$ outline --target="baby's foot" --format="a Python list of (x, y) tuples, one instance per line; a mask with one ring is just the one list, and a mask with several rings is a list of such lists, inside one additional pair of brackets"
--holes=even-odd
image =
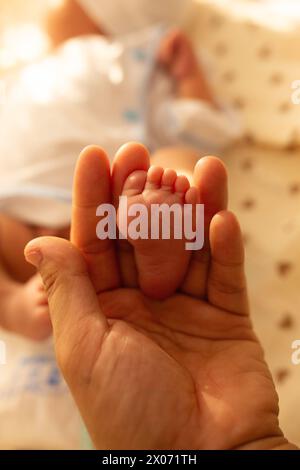
[(50, 319), (47, 297), (41, 280), (40, 275), (36, 275), (26, 283), (18, 286), (11, 292), (9, 301), (7, 303), (10, 319), (9, 329), (15, 333), (35, 341), (43, 341), (52, 335), (52, 327)]
[(151, 232), (155, 227), (155, 221), (151, 213), (154, 205), (164, 205), (170, 206), (177, 204), (183, 215), (183, 204), (190, 204), (196, 205), (198, 192), (195, 188), (191, 188), (188, 179), (184, 176), (177, 176), (176, 172), (170, 169), (164, 170), (159, 167), (152, 167), (147, 171), (137, 171), (132, 173), (125, 182), (122, 196), (127, 196), (127, 211), (120, 205), (118, 213), (118, 223), (120, 232), (124, 235), (124, 227), (128, 227), (135, 218), (128, 216), (129, 210), (134, 204), (141, 204), (146, 207), (147, 219), (144, 221), (147, 227), (139, 227), (138, 231), (147, 230), (148, 239), (133, 239), (130, 230), (126, 237), (135, 249), (135, 255), (139, 276), (140, 287), (145, 294), (155, 299), (164, 299), (174, 293), (185, 277), (191, 254), (186, 248), (186, 240), (184, 236), (183, 224), (176, 228), (182, 230), (182, 236), (179, 240), (174, 238), (174, 217), (170, 217), (170, 235), (167, 240), (162, 238), (162, 216), (160, 216), (160, 226), (157, 240), (151, 237)]

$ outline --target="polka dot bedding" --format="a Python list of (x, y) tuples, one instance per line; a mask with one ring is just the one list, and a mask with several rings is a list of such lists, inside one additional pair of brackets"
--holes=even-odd
[(270, 366), (280, 399), (280, 420), (283, 430), (291, 441), (300, 445), (300, 408), (299, 401), (300, 379), (300, 366), (292, 363), (292, 343), (300, 338), (300, 219), (299, 215), (300, 199), (300, 150), (290, 150), (268, 149), (248, 143), (242, 143), (228, 150), (223, 158), (229, 171), (230, 207), (238, 216), (243, 231), (246, 250), (246, 266), (252, 316), (256, 330), (265, 350), (267, 362)]
[(194, 34), (197, 47), (207, 63), (212, 84), (216, 96), (232, 105), (239, 112), (244, 125), (245, 132), (249, 140), (282, 148), (300, 145), (300, 92), (300, 61), (300, 2), (296, 0), (195, 0), (195, 13), (190, 28)]

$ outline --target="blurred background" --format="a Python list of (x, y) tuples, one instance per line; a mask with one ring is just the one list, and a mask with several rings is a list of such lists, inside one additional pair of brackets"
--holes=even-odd
[[(194, 0), (195, 11), (186, 27), (206, 65), (211, 86), (217, 98), (231, 106), (238, 112), (244, 129), (244, 139), (221, 155), (229, 170), (231, 198), (230, 205), (240, 219), (244, 234), (247, 254), (247, 270), (252, 311), (255, 327), (263, 344), (280, 397), (281, 419), (282, 426), (289, 439), (300, 445), (300, 407), (299, 403), (300, 369), (291, 364), (291, 343), (300, 337), (300, 300), (299, 291), (300, 269), (300, 108), (292, 103), (292, 83), (300, 78), (300, 0)], [(43, 18), (48, 8), (58, 4), (61, 0), (0, 0), (0, 79), (12, 74), (25, 64), (33, 62), (47, 53), (49, 46), (48, 39), (43, 28)]]
[(58, 3), (61, 0), (0, 0), (0, 74), (4, 74), (25, 63), (35, 60), (47, 50), (48, 44), (47, 37), (43, 31), (42, 23), (45, 13), (50, 6)]

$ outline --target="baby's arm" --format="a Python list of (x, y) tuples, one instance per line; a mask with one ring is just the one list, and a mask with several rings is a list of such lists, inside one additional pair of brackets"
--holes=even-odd
[(18, 283), (14, 282), (8, 275), (2, 263), (1, 254), (0, 252), (0, 313), (0, 327), (10, 331), (14, 329), (13, 326), (13, 319), (9, 313), (11, 309), (14, 296), (18, 287)]
[(167, 92), (163, 94), (158, 86), (152, 96), (156, 102), (153, 108), (151, 128), (153, 133), (153, 140), (161, 146), (173, 146), (188, 147), (199, 151), (203, 154), (218, 154), (233, 141), (241, 137), (241, 127), (239, 118), (234, 111), (219, 104), (214, 97), (193, 49), (192, 44), (183, 32), (176, 30), (167, 35), (161, 43), (158, 58), (160, 63), (166, 71), (167, 81), (171, 78), (174, 87), (171, 93)]
[(39, 276), (35, 275), (33, 270), (26, 263), (24, 259), (23, 252), (25, 245), (33, 238), (33, 234), (29, 227), (6, 216), (0, 214), (0, 327), (12, 332), (34, 340), (42, 340), (48, 337), (51, 333), (51, 325), (48, 312), (48, 307), (42, 284)]
[(181, 30), (173, 30), (165, 37), (161, 44), (159, 52), (159, 62), (171, 75), (175, 83), (177, 96), (178, 98), (197, 99), (205, 101), (212, 105), (217, 107), (217, 104), (197, 58), (192, 44), (188, 37)]

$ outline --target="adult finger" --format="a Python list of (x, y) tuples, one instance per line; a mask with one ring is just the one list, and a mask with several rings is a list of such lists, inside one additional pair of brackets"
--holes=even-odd
[(74, 386), (79, 382), (88, 379), (96, 359), (93, 346), (97, 344), (99, 349), (108, 329), (108, 323), (100, 309), (97, 295), (90, 279), (86, 263), (81, 253), (68, 241), (56, 238), (44, 238), (35, 239), (25, 247), (25, 256), (28, 262), (34, 265), (42, 277), (48, 300), (54, 335), (57, 358), (66, 380)]
[(228, 199), (227, 176), (227, 172), (225, 167), (221, 160), (216, 157), (208, 156), (199, 160), (194, 171), (194, 186), (198, 189), (200, 197), (200, 203), (204, 205), (205, 216), (204, 227), (204, 247), (200, 250), (193, 253), (188, 272), (181, 290), (187, 294), (201, 299), (206, 298), (207, 292), (207, 280), (210, 263), (210, 255), (209, 228), (214, 215), (227, 208)]
[(100, 240), (97, 236), (96, 229), (100, 219), (96, 216), (99, 205), (112, 204), (110, 164), (107, 156), (103, 150), (95, 146), (90, 146), (85, 148), (79, 157), (75, 173), (73, 197), (73, 205), (71, 238), (72, 242), (83, 254), (87, 262), (90, 275), (95, 287), (97, 293), (120, 287), (120, 278), (116, 254), (116, 244), (112, 239)]

